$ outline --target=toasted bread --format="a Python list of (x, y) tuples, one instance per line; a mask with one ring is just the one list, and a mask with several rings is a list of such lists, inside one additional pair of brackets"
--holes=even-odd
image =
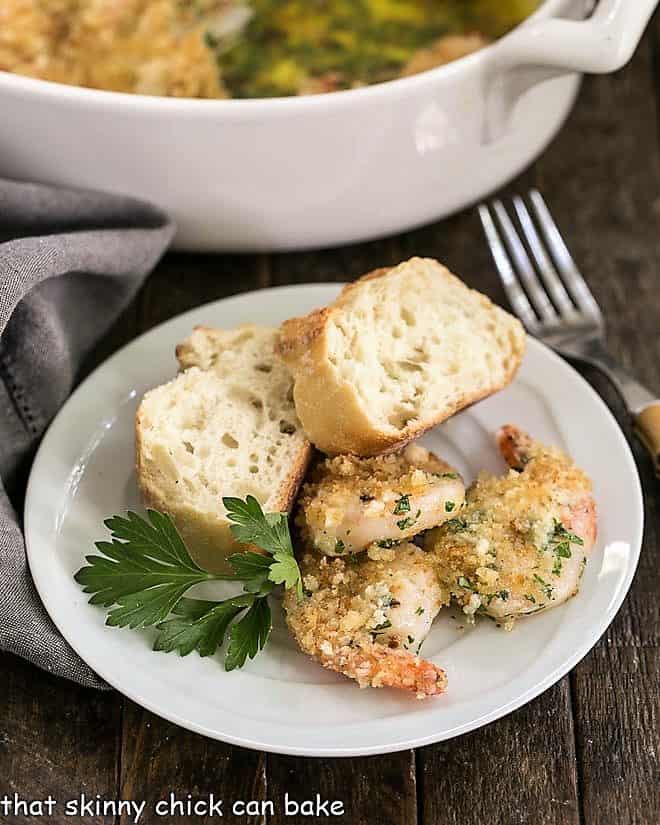
[(435, 260), (414, 258), (391, 269), (379, 269), (346, 286), (334, 304), (283, 324), (276, 348), (294, 375), (294, 397), (297, 414), (310, 441), (329, 455), (348, 453), (370, 456), (397, 450), (456, 412), (506, 386), (516, 373), (525, 351), (525, 333), (520, 322), (479, 293), (470, 289)]
[(249, 494), (258, 499), (265, 511), (290, 511), (311, 455), (311, 447), (298, 420), (292, 400), (292, 378), (274, 350), (276, 329), (245, 326), (229, 331), (198, 327), (176, 350), (183, 371), (171, 381), (148, 392), (142, 400), (136, 418), (137, 472), (139, 485), (146, 504), (171, 515), (194, 557), (208, 569), (223, 570), (225, 557), (237, 549), (230, 532), (222, 497), (244, 497)]

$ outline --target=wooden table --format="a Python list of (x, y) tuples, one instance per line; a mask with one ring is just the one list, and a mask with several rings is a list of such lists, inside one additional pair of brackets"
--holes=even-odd
[[(572, 673), (527, 706), (494, 724), (453, 741), (388, 756), (342, 760), (291, 758), (248, 751), (204, 739), (157, 718), (116, 693), (87, 690), (48, 675), (10, 655), (0, 655), (0, 794), (17, 792), (24, 798), (69, 798), (80, 794), (153, 800), (175, 791), (180, 795), (279, 800), (287, 791), (345, 801), (346, 815), (334, 820), (357, 825), (485, 825), (579, 825), (658, 825), (660, 821), (658, 707), (660, 608), (659, 483), (653, 479), (646, 454), (634, 445), (646, 498), (646, 533), (640, 568), (623, 608), (603, 638)], [(631, 66), (616, 76), (588, 79), (568, 124), (542, 158), (510, 187), (511, 192), (536, 185), (543, 191), (606, 314), (612, 351), (646, 384), (660, 394), (660, 150), (657, 119), (660, 16), (656, 18)], [(95, 356), (96, 361), (143, 330), (191, 307), (244, 290), (289, 283), (349, 280), (377, 266), (392, 264), (414, 254), (435, 256), (496, 301), (506, 304), (472, 209), (447, 220), (397, 237), (336, 250), (275, 256), (166, 256)], [(584, 373), (608, 402), (629, 436), (631, 431), (616, 396), (599, 375)], [(287, 818), (279, 812), (269, 817), (225, 818), (229, 822), (304, 823), (310, 818)], [(1, 822), (76, 822), (60, 814), (49, 818), (5, 819)], [(164, 820), (148, 813), (140, 822), (208, 822), (206, 818)], [(84, 822), (115, 822), (113, 817), (91, 818)]]

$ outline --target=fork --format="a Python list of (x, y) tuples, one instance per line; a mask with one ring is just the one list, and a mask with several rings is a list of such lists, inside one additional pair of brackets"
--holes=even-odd
[(630, 413), (636, 433), (652, 457), (656, 475), (660, 478), (660, 400), (631, 376), (608, 352), (605, 337), (605, 322), (601, 311), (585, 280), (579, 271), (540, 193), (531, 189), (526, 200), (519, 196), (513, 198), (513, 210), (522, 233), (522, 238), (501, 199), (479, 206), (478, 211), (495, 264), (511, 306), (529, 333), (561, 354), (587, 363), (600, 369), (617, 388)]

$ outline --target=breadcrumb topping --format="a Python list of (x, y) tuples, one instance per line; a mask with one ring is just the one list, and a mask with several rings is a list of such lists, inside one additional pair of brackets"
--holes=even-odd
[(418, 658), (417, 653), (441, 605), (448, 601), (448, 591), (441, 586), (429, 555), (413, 544), (405, 544), (398, 550), (395, 561), (373, 561), (365, 554), (347, 559), (305, 553), (300, 562), (306, 590), (304, 600), (298, 601), (293, 591), (287, 591), (284, 602), (290, 630), (303, 651), (318, 660), (323, 666), (355, 679), (362, 687), (387, 685), (411, 690), (423, 696), (441, 692), (445, 684), (445, 674), (434, 665)]
[(428, 534), (424, 545), (436, 559), (439, 575), (468, 616), (483, 613), (499, 620), (536, 612), (560, 602), (576, 592), (592, 535), (589, 523), (585, 526), (583, 516), (595, 519), (589, 479), (568, 457), (558, 450), (525, 439), (522, 450), (515, 454), (522, 471), (511, 469), (503, 478), (482, 474), (467, 492), (465, 505), (454, 518)]
[(296, 522), (303, 540), (308, 546), (327, 555), (340, 556), (368, 549), (371, 560), (387, 560), (393, 557), (388, 551), (402, 541), (449, 518), (451, 513), (463, 503), (464, 489), (461, 478), (450, 466), (422, 447), (414, 445), (399, 453), (371, 458), (344, 455), (322, 461), (312, 473), (300, 496)]

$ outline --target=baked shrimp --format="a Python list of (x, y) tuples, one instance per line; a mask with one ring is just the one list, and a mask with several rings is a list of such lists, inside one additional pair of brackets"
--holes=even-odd
[(415, 692), (419, 698), (443, 693), (447, 682), (444, 670), (418, 656), (420, 647), (440, 607), (448, 601), (449, 593), (439, 582), (434, 563), (430, 556), (414, 544), (406, 543), (396, 548), (373, 549), (369, 555), (335, 559), (307, 551), (300, 561), (306, 597), (299, 601), (293, 591), (286, 591), (284, 602), (288, 625), (300, 648), (326, 668), (356, 680), (361, 687), (391, 687)]
[(374, 458), (362, 458), (346, 455), (324, 460), (313, 472), (310, 481), (303, 487), (296, 522), (303, 540), (307, 546), (330, 557), (362, 552), (375, 543), (383, 547), (392, 546), (447, 520), (460, 508), (464, 500), (464, 487), (462, 479), (451, 467), (421, 446), (409, 445), (403, 452)]
[(515, 426), (504, 426), (498, 434), (498, 447), (511, 469), (503, 478), (482, 475), (467, 491), (465, 507), (451, 520), (426, 536), (425, 547), (436, 559), (439, 576), (467, 614), (483, 613), (509, 626), (515, 618), (557, 606), (576, 594), (596, 535), (596, 509), (588, 477), (565, 455), (558, 450), (541, 445)]

